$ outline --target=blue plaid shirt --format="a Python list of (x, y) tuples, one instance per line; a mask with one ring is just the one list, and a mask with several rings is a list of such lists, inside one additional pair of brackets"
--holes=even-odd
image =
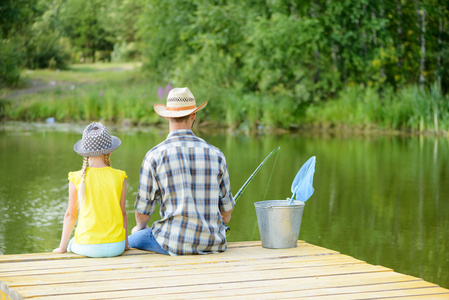
[(161, 220), (154, 222), (152, 226), (153, 234), (160, 245), (171, 255), (218, 253), (226, 250), (225, 225), (220, 215), (220, 211), (224, 212), (232, 210), (235, 204), (231, 191), (229, 177), (225, 157), (220, 150), (194, 135), (191, 130), (177, 130), (170, 133), (166, 140), (147, 152), (142, 164), (140, 174), (140, 180), (135, 207), (138, 212), (142, 214), (151, 215), (156, 211), (156, 203), (160, 202), (160, 210)]

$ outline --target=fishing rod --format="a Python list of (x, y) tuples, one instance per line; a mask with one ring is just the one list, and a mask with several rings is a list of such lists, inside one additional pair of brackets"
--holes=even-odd
[[(280, 149), (280, 147), (277, 147), (262, 161), (256, 169), (250, 176), (243, 185), (237, 193), (234, 198), (235, 203), (237, 203), (237, 201), (243, 194), (243, 193), (248, 185), (253, 179), (258, 172), (265, 163), (273, 154), (278, 152)], [(225, 230), (227, 233), (230, 229), (230, 227), (226, 226), (225, 225)]]
[(280, 147), (277, 147), (262, 161), (256, 169), (247, 180), (240, 189), (234, 197), (235, 203), (237, 203), (237, 201), (242, 195), (248, 185), (253, 179), (258, 172), (265, 163), (272, 155), (280, 150)]

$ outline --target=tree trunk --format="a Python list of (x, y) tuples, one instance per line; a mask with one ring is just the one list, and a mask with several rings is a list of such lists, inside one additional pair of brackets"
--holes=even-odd
[(425, 42), (426, 22), (426, 12), (424, 8), (421, 11), (421, 18), (422, 16), (421, 23), (421, 50), (420, 71), (420, 84), (422, 89), (424, 88), (425, 82), (424, 71), (425, 73), (425, 61), (426, 47)]
[(425, 24), (425, 19), (426, 15), (425, 11), (424, 6), (420, 9), (420, 7), (419, 0), (416, 0), (415, 3), (416, 7), (417, 21), (417, 27), (420, 33), (418, 37), (418, 42), (420, 45), (420, 61), (419, 82), (421, 89), (423, 89), (425, 84), (425, 79), (424, 75), (425, 67), (425, 33), (426, 29)]
[[(384, 15), (384, 10), (383, 1), (380, 1), (380, 5), (379, 12), (380, 17), (383, 21)], [(381, 78), (383, 79), (386, 77), (385, 72), (385, 68), (383, 63), (382, 62), (381, 73)], [(376, 47), (377, 49), (377, 32), (374, 30), (373, 29), (374, 41)], [(382, 49), (384, 47), (382, 36), (379, 41), (379, 45)], [(385, 31), (385, 27), (386, 26), (382, 25), (381, 32)], [(376, 15), (373, 9), (373, 17), (376, 18)]]
[(442, 42), (441, 38), (443, 30), (443, 23), (442, 8), (440, 4), (439, 7), (439, 28), (438, 41), (437, 68), (437, 77), (438, 85), (441, 89), (441, 71), (442, 73), (441, 66), (441, 58)]
[(397, 3), (396, 7), (398, 16), (398, 27), (397, 32), (398, 36), (397, 43), (398, 60), (397, 65), (399, 69), (402, 69), (402, 11), (401, 2), (402, 1), (398, 0)]
[[(315, 66), (315, 70), (314, 83), (316, 83), (320, 81), (321, 67), (320, 63), (321, 57), (319, 50), (315, 49), (314, 52)], [(318, 14), (319, 14), (319, 4), (315, 5), (316, 4), (312, 1), (311, 1), (309, 9), (309, 14), (313, 19), (318, 18), (317, 15)]]

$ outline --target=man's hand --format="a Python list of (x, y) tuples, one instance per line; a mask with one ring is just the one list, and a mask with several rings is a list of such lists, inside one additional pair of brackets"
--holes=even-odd
[(143, 227), (145, 228), (140, 228), (140, 227), (136, 225), (132, 230), (131, 234), (134, 234), (139, 231), (143, 229), (150, 228), (147, 226)]
[(224, 222), (225, 223), (229, 223), (230, 219), (231, 221), (231, 216), (232, 210), (230, 211), (224, 212), (220, 212), (222, 218)]
[(151, 217), (151, 215), (146, 215), (139, 213), (136, 209), (135, 214), (136, 221), (136, 225), (132, 230), (132, 234), (133, 234), (143, 229), (148, 228), (148, 226), (147, 225)]

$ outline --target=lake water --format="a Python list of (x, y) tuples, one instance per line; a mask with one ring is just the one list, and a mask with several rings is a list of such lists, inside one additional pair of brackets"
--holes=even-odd
[[(315, 194), (306, 202), (299, 238), (313, 244), (332, 249), (376, 265), (382, 265), (403, 273), (419, 277), (449, 289), (449, 140), (445, 138), (381, 136), (340, 136), (316, 134), (294, 134), (246, 136), (195, 130), (196, 134), (222, 150), (227, 158), (233, 194), (237, 191), (264, 158), (276, 147), (281, 147), (277, 160), (273, 157), (260, 171), (237, 203), (229, 226), (231, 230), (228, 241), (260, 240), (254, 202), (265, 200), (281, 200), (291, 196), (290, 188), (295, 175), (306, 160), (314, 155), (317, 160), (314, 181)], [(81, 169), (82, 159), (72, 150), (75, 142), (80, 138), (84, 126), (72, 125), (49, 126), (36, 124), (20, 125), (9, 123), (0, 126), (0, 254), (13, 254), (51, 251), (58, 246), (62, 229), (63, 215), (67, 206), (68, 190), (67, 172)], [(138, 184), (140, 164), (146, 152), (165, 138), (168, 132), (164, 129), (111, 129), (111, 133), (121, 137), (122, 145), (111, 157), (113, 167), (125, 170), (128, 175), (127, 209), (130, 229), (135, 225), (133, 205)]]

